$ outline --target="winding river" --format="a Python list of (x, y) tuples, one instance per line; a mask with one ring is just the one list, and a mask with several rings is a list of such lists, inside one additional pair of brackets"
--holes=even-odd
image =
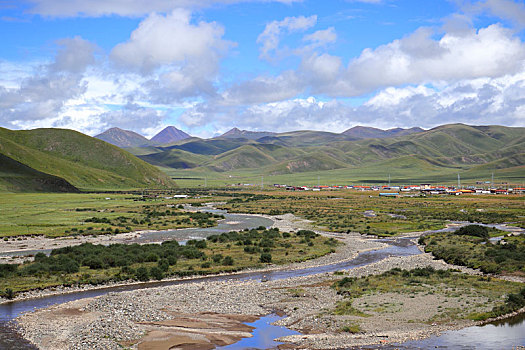
[[(406, 256), (420, 254), (419, 250), (413, 242), (413, 237), (383, 239), (379, 241), (389, 244), (386, 248), (361, 253), (355, 258), (348, 261), (321, 266), (302, 269), (264, 272), (248, 272), (231, 275), (200, 277), (192, 279), (173, 281), (164, 281), (105, 288), (17, 301), (0, 304), (0, 349), (36, 349), (18, 334), (11, 321), (22, 313), (78, 299), (94, 297), (108, 293), (148, 288), (167, 285), (191, 283), (197, 281), (242, 280), (260, 280), (264, 276), (269, 279), (282, 279), (350, 269), (370, 264), (391, 256)], [(387, 349), (427, 349), (436, 347), (450, 349), (509, 349), (513, 346), (525, 344), (525, 318), (521, 317), (513, 321), (479, 327), (471, 327), (456, 331), (447, 332), (438, 337), (433, 337), (425, 340), (398, 344), (394, 347), (383, 347)], [(191, 239), (205, 238), (210, 235), (233, 230), (239, 230), (261, 226), (268, 227), (272, 225), (272, 220), (252, 215), (229, 214), (224, 212), (212, 210), (225, 215), (225, 219), (217, 227), (202, 229), (188, 229), (146, 233), (141, 236), (140, 240), (144, 242), (151, 242), (174, 238), (180, 241)], [(245, 348), (253, 348), (258, 345), (248, 341)], [(514, 230), (501, 225), (494, 225), (508, 231)], [(453, 227), (439, 231), (453, 230)]]

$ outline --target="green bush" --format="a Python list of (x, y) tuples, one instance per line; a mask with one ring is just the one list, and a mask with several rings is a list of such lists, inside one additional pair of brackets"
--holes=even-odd
[(262, 253), (260, 257), (260, 262), (265, 263), (271, 263), (272, 261), (272, 255), (269, 253)]
[(162, 280), (164, 277), (164, 275), (160, 268), (156, 267), (152, 267), (149, 274), (150, 276), (157, 280)]
[(149, 275), (148, 270), (144, 267), (140, 266), (142, 267), (137, 268), (137, 269), (135, 273), (135, 278), (140, 281), (148, 281), (149, 279)]
[(468, 225), (462, 227), (455, 231), (455, 234), (460, 235), (465, 235), (469, 236), (480, 237), (486, 239), (490, 238), (489, 237), (489, 233), (487, 228), (483, 226), (477, 225)]
[(228, 256), (224, 257), (224, 258), (222, 262), (223, 265), (228, 266), (232, 266), (234, 264), (234, 260), (231, 256)]

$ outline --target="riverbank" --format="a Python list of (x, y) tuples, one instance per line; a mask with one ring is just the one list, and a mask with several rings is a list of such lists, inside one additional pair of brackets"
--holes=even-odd
[[(248, 317), (260, 317), (278, 309), (288, 316), (277, 324), (300, 331), (302, 335), (284, 337), (279, 340), (292, 344), (291, 348), (327, 349), (420, 339), (448, 330), (467, 327), (478, 323), (466, 320), (443, 324), (427, 323), (425, 317), (433, 315), (444, 302), (444, 297), (435, 294), (415, 295), (387, 295), (390, 302), (403, 307), (396, 313), (381, 313), (358, 319), (362, 331), (357, 334), (341, 332), (343, 325), (356, 318), (336, 316), (328, 313), (343, 298), (330, 287), (332, 280), (342, 277), (324, 273), (316, 275), (271, 281), (262, 284), (257, 281), (215, 281), (199, 282), (109, 294), (94, 298), (78, 300), (23, 315), (18, 320), (24, 336), (42, 349), (91, 349), (97, 347), (107, 349), (119, 349), (122, 343), (140, 349), (149, 347), (151, 341), (159, 341), (160, 334), (167, 339), (197, 339), (200, 345), (221, 345), (228, 334), (227, 329), (215, 329), (212, 333), (221, 334), (221, 342), (217, 343), (209, 335), (211, 331), (208, 323), (195, 324), (195, 320), (204, 315), (240, 315)], [(376, 263), (346, 271), (345, 276), (358, 277), (381, 273), (395, 267), (406, 269), (429, 266), (439, 269), (447, 269), (452, 267), (441, 261), (433, 260), (428, 253), (414, 256), (388, 258)], [(358, 305), (379, 303), (380, 295), (364, 297), (358, 301)], [(181, 315), (194, 321), (190, 328), (172, 323), (180, 319)], [(447, 298), (448, 307), (466, 306), (461, 298)]]
[[(356, 257), (359, 253), (371, 250), (384, 248), (386, 244), (378, 242), (370, 238), (364, 238), (357, 233), (341, 235), (337, 238), (342, 244), (335, 252), (318, 258), (298, 263), (293, 263), (285, 266), (281, 265), (270, 265), (264, 268), (252, 269), (247, 269), (234, 273), (225, 273), (208, 275), (209, 278), (220, 276), (236, 275), (256, 272), (263, 273), (272, 271), (304, 269), (348, 261)], [(157, 285), (160, 283), (174, 283), (178, 281), (185, 281), (197, 278), (207, 278), (203, 276), (190, 276), (188, 277), (176, 277), (163, 279), (162, 282), (156, 281), (144, 282), (140, 282), (133, 280), (118, 282), (112, 282), (95, 285), (86, 284), (70, 286), (60, 286), (39, 290), (34, 290), (17, 294), (15, 298), (10, 300), (0, 297), (0, 304), (8, 302), (17, 301), (56, 295), (67, 294), (85, 291), (103, 289), (124, 286), (142, 286)], [(276, 227), (283, 231), (289, 232), (307, 227), (307, 220), (303, 220), (295, 217), (291, 214), (279, 216), (250, 215), (248, 216), (259, 216), (273, 220), (275, 224), (271, 227)], [(138, 238), (141, 233), (152, 231), (135, 232)], [(321, 234), (327, 235), (328, 233), (320, 231), (315, 231)]]
[[(209, 348), (234, 342), (241, 337), (249, 336), (249, 330), (240, 328), (243, 320), (252, 320), (277, 310), (288, 316), (277, 323), (299, 331), (303, 334), (281, 338), (293, 348), (327, 349), (420, 339), (445, 331), (476, 325), (473, 321), (463, 320), (440, 324), (427, 321), (445, 302), (449, 307), (469, 308), (465, 300), (432, 294), (410, 295), (396, 294), (367, 296), (357, 301), (357, 305), (376, 305), (378, 310), (384, 307), (384, 300), (391, 300), (391, 305), (369, 317), (358, 318), (360, 331), (355, 334), (340, 331), (348, 324), (356, 321), (356, 316), (336, 316), (329, 312), (343, 299), (330, 287), (334, 279), (375, 275), (396, 267), (407, 270), (429, 266), (438, 269), (456, 268), (468, 274), (480, 274), (468, 268), (449, 265), (442, 261), (434, 260), (430, 254), (423, 253), (415, 256), (389, 257), (378, 262), (348, 270), (341, 274), (327, 273), (269, 281), (262, 284), (256, 280), (202, 281), (108, 294), (98, 297), (78, 300), (25, 314), (17, 319), (24, 336), (39, 347), (45, 349), (119, 349), (123, 346), (133, 348), (163, 348), (159, 344), (192, 348)], [(284, 266), (272, 266), (259, 272), (302, 269), (352, 260), (361, 252), (384, 248), (387, 244), (356, 234), (338, 234), (319, 232), (337, 238), (344, 243), (335, 253), (310, 261)], [(308, 222), (288, 214), (272, 218), (279, 229), (285, 231), (311, 228)], [(478, 297), (477, 304), (489, 305), (488, 301)], [(34, 297), (39, 295), (29, 294), (21, 297)], [(180, 323), (181, 317), (186, 323)]]
[[(61, 237), (51, 238), (43, 236), (21, 236), (5, 240), (0, 240), (0, 264), (10, 263), (17, 264), (27, 261), (32, 261), (33, 257), (23, 256), (29, 253), (33, 255), (38, 251), (47, 251), (60, 248), (79, 245), (85, 243), (104, 245), (117, 244), (117, 243), (126, 244), (138, 243), (140, 244), (161, 242), (161, 239), (145, 241), (140, 240), (145, 234), (169, 231), (178, 231), (190, 229), (199, 229), (199, 227), (190, 226), (192, 227), (157, 230), (140, 230), (116, 234), (110, 233), (106, 234), (65, 236)], [(200, 210), (187, 205), (184, 210), (188, 212), (197, 212)], [(215, 203), (207, 203), (206, 207), (210, 209), (216, 209), (211, 205)], [(219, 219), (217, 223), (225, 222), (225, 219)]]

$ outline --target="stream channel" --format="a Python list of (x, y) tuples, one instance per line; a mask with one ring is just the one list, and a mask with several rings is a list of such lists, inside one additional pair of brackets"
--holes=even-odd
[[(270, 280), (281, 279), (346, 270), (367, 265), (392, 256), (405, 256), (421, 254), (413, 241), (414, 237), (380, 239), (379, 241), (389, 244), (386, 248), (362, 253), (352, 260), (327, 265), (295, 270), (283, 270), (260, 272), (246, 272), (233, 275), (209, 276), (183, 280), (155, 282), (97, 289), (16, 301), (0, 304), (0, 350), (17, 350), (36, 349), (33, 345), (21, 337), (12, 321), (22, 313), (78, 299), (94, 297), (108, 293), (134, 290), (169, 285), (192, 283), (198, 281), (243, 280), (261, 280), (264, 276)], [(432, 348), (453, 349), (511, 349), (519, 345), (525, 345), (525, 318), (521, 317), (496, 324), (491, 324), (480, 327), (469, 327), (461, 330), (445, 332), (443, 335), (422, 340), (398, 344), (394, 347), (382, 345), (381, 349), (428, 349)], [(252, 215), (229, 214), (223, 211), (206, 208), (202, 210), (223, 214), (226, 218), (215, 227), (202, 229), (196, 228), (144, 233), (139, 240), (143, 242), (151, 242), (169, 239), (176, 239), (183, 242), (189, 239), (201, 239), (213, 234), (262, 226), (269, 227), (273, 224), (272, 220)], [(274, 348), (278, 343), (261, 343), (258, 339), (272, 339), (287, 334), (293, 334), (294, 331), (288, 330), (284, 333), (282, 327), (269, 326), (275, 314), (261, 318), (254, 332), (254, 337), (243, 340), (230, 349), (262, 349), (270, 347)], [(507, 231), (512, 231), (505, 226), (492, 225)], [(455, 227), (437, 231), (442, 232), (457, 229)], [(378, 345), (371, 347), (361, 347), (365, 349), (377, 349)], [(272, 334), (258, 335), (267, 330)]]

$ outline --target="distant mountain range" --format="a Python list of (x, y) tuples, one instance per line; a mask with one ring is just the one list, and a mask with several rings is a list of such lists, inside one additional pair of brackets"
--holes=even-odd
[(191, 137), (191, 136), (173, 126), (168, 126), (161, 131), (149, 140), (145, 137), (135, 132), (129, 130), (125, 130), (115, 127), (109, 129), (100, 134), (99, 134), (94, 137), (121, 148), (127, 148), (151, 146), (158, 146), (172, 143), (186, 139)]
[[(310, 131), (302, 131), (283, 133), (279, 133), (263, 131), (251, 131), (234, 128), (219, 136), (215, 139), (236, 139), (259, 140), (263, 138), (270, 144), (274, 138), (282, 141), (288, 138), (296, 138), (296, 136), (307, 138), (311, 135), (318, 137), (323, 134), (331, 139), (346, 140), (373, 138), (386, 138), (412, 134), (424, 131), (423, 129), (416, 127), (408, 129), (399, 128), (384, 130), (370, 127), (356, 126), (347, 130), (340, 134)], [(130, 148), (154, 146), (164, 146), (191, 138), (191, 136), (173, 126), (168, 126), (149, 140), (145, 137), (135, 132), (114, 127), (107, 130), (102, 133), (94, 137), (122, 148)], [(333, 135), (340, 135), (339, 137)]]
[(417, 127), (406, 129), (400, 128), (396, 128), (385, 130), (369, 127), (360, 126), (356, 126), (343, 132), (342, 134), (359, 139), (372, 138), (387, 138), (391, 137), (402, 136), (425, 131), (424, 129)]
[(80, 190), (105, 190), (143, 188), (163, 188), (176, 186), (174, 182), (157, 168), (139, 159), (133, 155), (119, 148), (97, 139), (72, 130), (56, 129), (40, 129), (16, 131), (0, 128), (0, 191), (21, 192), (76, 192)]
[(261, 137), (270, 136), (276, 135), (276, 133), (270, 132), (257, 132), (253, 131), (241, 130), (237, 128), (232, 128), (232, 129), (225, 133), (219, 136), (219, 138), (242, 138), (254, 140), (261, 138)]
[(510, 176), (523, 179), (525, 172), (525, 128), (517, 128), (498, 126), (472, 126), (460, 124), (449, 124), (426, 130), (420, 128), (384, 130), (360, 126), (352, 128), (340, 134), (316, 131), (297, 131), (285, 133), (253, 132), (234, 129), (218, 137), (210, 139), (189, 138), (165, 147), (150, 147), (130, 150), (142, 159), (156, 166), (175, 169), (193, 169), (201, 172), (255, 172), (268, 175), (293, 174), (331, 170), (352, 171), (366, 171), (383, 176), (386, 171), (405, 173), (454, 174), (458, 172), (493, 169), (505, 169)]
[(170, 126), (150, 140), (134, 132), (113, 128), (96, 137), (122, 146), (125, 150), (97, 139), (71, 130), (55, 129), (41, 129), (16, 131), (0, 128), (0, 191), (65, 191), (144, 188), (163, 188), (175, 186), (171, 179), (158, 169), (180, 176), (193, 178), (214, 173), (225, 178), (256, 175), (282, 176), (293, 175), (293, 179), (307, 179), (324, 174), (331, 179), (361, 179), (373, 182), (391, 175), (404, 179), (424, 179), (425, 181), (455, 178), (460, 171), (463, 177), (478, 179), (482, 174), (485, 178), (495, 171), (504, 178), (519, 183), (525, 182), (525, 127), (473, 126), (461, 124), (448, 124), (425, 130), (418, 128), (384, 130), (366, 127), (354, 127), (340, 134), (320, 131), (296, 131), (284, 133), (257, 132), (234, 129), (218, 137), (207, 139), (192, 137)]

